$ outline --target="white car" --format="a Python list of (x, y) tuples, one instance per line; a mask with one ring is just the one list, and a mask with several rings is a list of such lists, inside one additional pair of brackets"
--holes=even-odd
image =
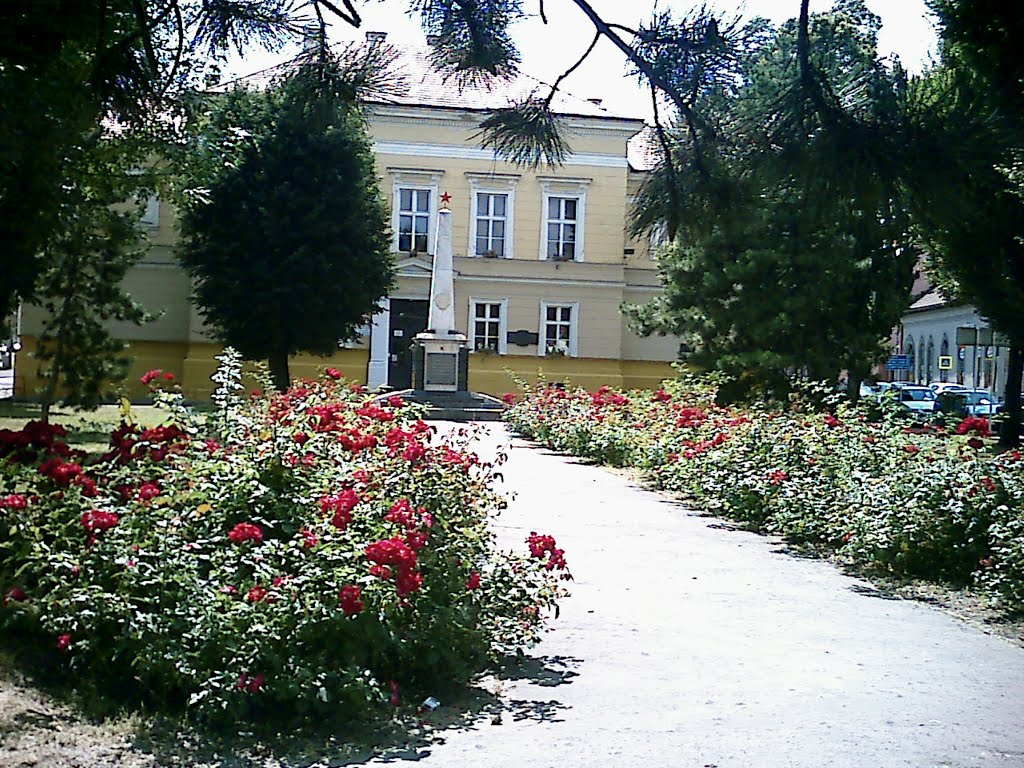
[(968, 389), (966, 386), (954, 383), (944, 382), (940, 382), (938, 383), (931, 383), (930, 388), (934, 390), (937, 395), (950, 391), (964, 391)]
[(894, 383), (891, 389), (895, 394), (896, 399), (902, 407), (913, 413), (933, 413), (937, 407), (937, 396), (934, 390), (926, 386), (901, 383)]

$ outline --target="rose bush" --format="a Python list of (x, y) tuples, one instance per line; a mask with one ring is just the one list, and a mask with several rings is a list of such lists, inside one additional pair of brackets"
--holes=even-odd
[(505, 418), (512, 428), (555, 449), (614, 465), (634, 466), (644, 471), (658, 487), (688, 495), (710, 511), (876, 572), (962, 584), (977, 583), (1012, 610), (1024, 610), (1024, 469), (1019, 452), (997, 453), (988, 421), (974, 417), (946, 427), (914, 425), (890, 413), (873, 420), (865, 412), (825, 397), (820, 391), (794, 401), (789, 410), (729, 409), (714, 406), (714, 386), (692, 378), (666, 383), (662, 390), (623, 392), (604, 387), (596, 393), (524, 386), (520, 396), (510, 396)]
[(16, 647), (48, 648), (50, 662), (65, 665), (74, 680), (154, 706), (190, 710), (205, 719), (317, 718), (326, 714), (359, 716), (469, 678), (495, 656), (536, 642), (570, 575), (560, 553), (552, 566), (554, 543), (538, 558), (524, 540), (522, 554), (497, 552), (487, 522), (506, 502), (493, 489), (494, 467), (469, 451), (466, 431), (441, 439), (398, 397), (377, 404), (331, 369), (320, 381), (299, 383), (283, 395), (241, 397), (240, 360), (229, 352), (218, 375), (217, 410), (200, 421), (171, 393), (160, 393), (160, 375), (147, 377), (170, 414), (167, 424), (149, 430), (125, 423), (111, 435), (110, 452), (93, 462), (67, 448), (61, 427), (32, 424), (21, 431), (0, 433), (0, 618), (5, 640)]

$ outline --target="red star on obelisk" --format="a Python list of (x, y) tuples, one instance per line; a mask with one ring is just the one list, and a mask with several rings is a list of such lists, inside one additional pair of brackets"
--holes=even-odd
[(442, 194), (440, 198), (443, 208), (447, 209), (449, 203), (451, 199), (451, 195), (447, 191)]

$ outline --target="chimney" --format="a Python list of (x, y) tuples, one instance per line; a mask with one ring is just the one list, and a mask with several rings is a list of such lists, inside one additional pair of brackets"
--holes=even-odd
[(387, 32), (371, 31), (367, 31), (365, 35), (366, 42), (372, 45), (385, 42), (387, 36)]

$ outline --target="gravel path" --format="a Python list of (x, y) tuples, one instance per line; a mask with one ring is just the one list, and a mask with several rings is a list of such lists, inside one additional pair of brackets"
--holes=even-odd
[[(576, 580), (555, 629), (537, 649), (540, 662), (529, 675), (504, 683), (505, 715), (441, 733), (443, 741), (418, 751), (422, 764), (446, 767), (617, 768), (839, 768), (1024, 766), (1024, 650), (919, 603), (879, 598), (868, 585), (843, 575), (828, 563), (785, 556), (769, 539), (728, 529), (633, 485), (625, 478), (514, 440), (504, 477), (517, 498), (498, 523), (503, 542), (519, 546), (530, 530), (552, 533), (565, 551)], [(508, 439), (501, 427), (491, 427), (481, 446), (486, 454)]]

